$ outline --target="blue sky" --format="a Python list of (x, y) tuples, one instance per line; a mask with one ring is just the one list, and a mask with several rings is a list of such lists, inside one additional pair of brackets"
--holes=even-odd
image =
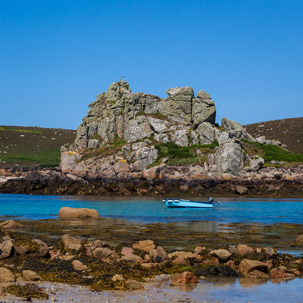
[(97, 0), (0, 0), (0, 100), (1, 104), (0, 125), (15, 125), (70, 128), (76, 129), (88, 109), (87, 105), (94, 100), (96, 95), (106, 90), (110, 84), (125, 76), (133, 92), (141, 91), (166, 97), (165, 90), (177, 86), (192, 86), (196, 92), (201, 89), (209, 92), (217, 107), (217, 122), (226, 117), (244, 124), (277, 119), (303, 116), (303, 89), (302, 84), (303, 62), (303, 1), (299, 0), (184, 0), (167, 1)]

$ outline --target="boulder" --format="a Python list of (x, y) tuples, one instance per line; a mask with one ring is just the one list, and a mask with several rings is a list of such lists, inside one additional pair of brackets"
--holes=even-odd
[(11, 239), (7, 239), (3, 241), (0, 245), (0, 261), (1, 259), (5, 259), (9, 257), (10, 257), (10, 256), (12, 252), (13, 246), (14, 246)]
[(14, 246), (16, 252), (20, 255), (29, 255), (35, 257), (43, 257), (47, 256), (49, 252), (49, 248), (47, 244), (41, 240), (39, 239), (35, 239), (30, 242), (16, 243)]
[(273, 248), (271, 247), (266, 247), (262, 250), (264, 250), (264, 253), (270, 256), (272, 256), (277, 254)]
[(0, 223), (0, 228), (3, 229), (15, 229), (23, 227), (24, 225), (20, 223), (13, 220), (7, 220)]
[[(61, 156), (60, 167), (63, 173), (68, 173), (73, 171), (75, 167), (76, 163), (79, 158), (79, 153), (78, 153), (74, 151), (65, 151), (62, 147), (61, 149)], [(86, 144), (85, 142), (85, 146), (86, 148)]]
[(136, 263), (140, 263), (142, 260), (143, 259), (139, 256), (134, 254), (131, 254), (127, 255), (123, 255), (121, 259), (122, 260), (130, 261), (131, 262)]
[(221, 174), (221, 175), (227, 173), (234, 175), (238, 175), (241, 170), (243, 169), (246, 156), (242, 145), (235, 142), (226, 142), (226, 143), (216, 148), (215, 153), (209, 156), (209, 161), (212, 166), (212, 170), (217, 172)]
[(0, 267), (0, 282), (14, 282), (15, 280), (15, 275), (8, 269), (4, 267)]
[(144, 116), (140, 116), (136, 118), (138, 119), (134, 119), (126, 122), (124, 126), (124, 140), (127, 142), (134, 142), (138, 140), (143, 139), (150, 136), (152, 134), (152, 130), (148, 121), (146, 117)]
[(105, 262), (109, 262), (115, 260), (117, 260), (118, 257), (116, 253), (112, 250), (108, 248), (104, 247), (97, 247), (93, 252), (93, 257), (97, 259), (99, 259)]
[(124, 256), (129, 256), (134, 254), (134, 250), (132, 248), (128, 247), (123, 247), (121, 251), (121, 255)]
[(266, 263), (254, 260), (244, 259), (240, 262), (239, 269), (240, 274), (245, 275), (246, 275), (255, 270), (258, 270), (263, 272), (266, 273), (268, 272), (268, 267)]
[(141, 250), (148, 253), (152, 251), (152, 250), (156, 248), (156, 247), (153, 241), (151, 240), (141, 240), (143, 241), (139, 241), (135, 243), (134, 243), (132, 247), (135, 249)]
[(36, 245), (38, 246), (38, 251), (32, 254), (32, 256), (43, 257), (47, 256), (49, 252), (49, 248), (47, 244), (41, 240), (39, 239), (33, 239), (31, 242)]
[(73, 260), (72, 263), (72, 267), (73, 265), (74, 270), (79, 271), (85, 271), (87, 268), (88, 267), (81, 262), (82, 261), (77, 260)]
[(185, 284), (194, 283), (198, 283), (199, 281), (198, 277), (191, 272), (185, 271), (180, 274), (176, 274), (172, 275), (171, 280), (172, 278), (172, 283), (177, 284)]
[(163, 119), (158, 119), (150, 117), (148, 117), (148, 120), (152, 130), (159, 134), (166, 132), (169, 130), (169, 125), (168, 121), (162, 120)]
[(174, 131), (171, 135), (171, 141), (176, 144), (180, 146), (188, 146), (189, 144), (189, 138), (188, 140), (189, 133), (187, 129), (183, 129), (185, 130), (178, 130)]
[(258, 156), (250, 160), (249, 165), (250, 166), (246, 168), (247, 171), (251, 171), (256, 172), (258, 171), (263, 167), (264, 163), (264, 159), (261, 157)]
[(236, 249), (238, 254), (242, 256), (246, 255), (247, 254), (254, 253), (255, 251), (255, 249), (245, 244), (239, 244)]
[(95, 241), (94, 239), (93, 245), (95, 248), (100, 247), (106, 246), (104, 245), (106, 244), (102, 241), (98, 239), (96, 239)]
[(266, 273), (262, 271), (258, 270), (254, 270), (250, 272), (244, 276), (248, 278), (259, 279), (268, 279), (269, 277), (270, 276)]
[(187, 261), (186, 258), (183, 257), (183, 256), (179, 256), (172, 261), (174, 263), (172, 264), (179, 265), (187, 265)]
[(287, 272), (287, 269), (281, 268), (275, 268), (271, 270), (270, 275), (271, 279), (273, 279), (286, 280), (295, 278), (295, 274)]
[(229, 133), (229, 137), (235, 139), (243, 139), (252, 141), (256, 141), (255, 140), (252, 136), (248, 134), (246, 130), (241, 124), (234, 121), (223, 118), (221, 123), (224, 130), (228, 132)]
[(204, 260), (203, 260), (201, 264), (205, 265), (214, 266), (218, 266), (220, 263), (218, 258), (216, 257), (211, 257), (209, 258), (208, 258)]
[(185, 124), (190, 124), (192, 117), (192, 102), (194, 97), (194, 93), (191, 87), (186, 86), (182, 88), (178, 87), (166, 90), (166, 92), (169, 96), (164, 102), (160, 102), (159, 106), (159, 110), (161, 114), (167, 115), (168, 119), (175, 122)]
[(211, 254), (217, 257), (220, 261), (225, 262), (229, 259), (232, 254), (227, 250), (225, 249), (219, 249), (212, 251)]
[(240, 195), (246, 195), (248, 192), (248, 188), (246, 186), (242, 185), (236, 185), (235, 188), (235, 192)]
[(197, 98), (193, 100), (192, 111), (192, 118), (194, 126), (196, 127), (200, 124), (204, 122), (208, 122), (212, 124), (216, 123), (215, 122), (216, 116), (216, 109), (214, 101), (212, 101), (210, 95), (201, 89), (197, 94)]
[(199, 140), (199, 144), (211, 144), (215, 139), (215, 129), (213, 125), (211, 123), (207, 122), (202, 122), (204, 123), (199, 124), (197, 130), (196, 130)]
[(59, 212), (59, 219), (82, 219), (91, 218), (96, 219), (100, 218), (100, 216), (96, 209), (79, 208), (63, 207), (62, 207)]
[(168, 255), (166, 251), (160, 246), (159, 246), (156, 248), (149, 252), (149, 256), (150, 255), (153, 262), (160, 263), (168, 259)]
[(61, 237), (63, 238), (61, 238), (64, 245), (65, 250), (73, 250), (78, 251), (80, 250), (82, 245), (81, 240), (71, 236), (67, 234), (66, 234)]
[(303, 235), (299, 235), (298, 237), (297, 235), (296, 242), (299, 246), (303, 246)]
[(37, 281), (41, 280), (41, 277), (35, 272), (31, 270), (23, 270), (22, 274), (25, 281)]

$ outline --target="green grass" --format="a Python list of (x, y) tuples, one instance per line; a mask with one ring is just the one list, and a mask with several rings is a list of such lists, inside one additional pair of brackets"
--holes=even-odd
[(114, 154), (118, 152), (126, 143), (126, 141), (117, 136), (116, 136), (112, 142), (100, 148), (91, 150), (87, 150), (82, 154), (81, 158), (80, 162), (81, 161), (94, 157), (98, 156), (99, 157), (106, 157)]
[(32, 153), (25, 152), (8, 155), (1, 155), (1, 160), (3, 160), (8, 163), (29, 162), (35, 163), (39, 163), (40, 166), (47, 167), (58, 166), (60, 163), (60, 152), (59, 148), (54, 150), (45, 150), (40, 152)]
[(255, 142), (253, 142), (243, 141), (245, 149), (252, 151), (253, 149), (255, 153), (257, 153), (264, 158), (266, 164), (272, 161), (275, 161), (291, 163), (302, 163), (303, 161), (303, 155), (287, 151), (275, 145), (271, 145), (269, 144), (263, 145), (259, 143)]
[(76, 132), (72, 130), (56, 129), (46, 128), (15, 126), (4, 126), (0, 125), (0, 167), (43, 167), (58, 166), (60, 163), (60, 147), (68, 142), (72, 143), (75, 138)]
[[(158, 150), (159, 160), (166, 157), (169, 159), (167, 165), (181, 165), (198, 164), (206, 161), (208, 154), (218, 146), (218, 142), (216, 141), (211, 144), (199, 145), (194, 145), (183, 147), (177, 145), (173, 143), (155, 143), (155, 145)], [(202, 152), (202, 156), (197, 156), (196, 151), (199, 150)]]

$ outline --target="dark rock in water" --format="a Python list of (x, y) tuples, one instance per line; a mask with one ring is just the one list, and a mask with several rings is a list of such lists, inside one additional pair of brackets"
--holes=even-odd
[(198, 269), (194, 272), (197, 276), (211, 276), (230, 277), (237, 277), (238, 275), (238, 273), (230, 267), (222, 265), (218, 265), (220, 266), (210, 266), (206, 268), (202, 268)]

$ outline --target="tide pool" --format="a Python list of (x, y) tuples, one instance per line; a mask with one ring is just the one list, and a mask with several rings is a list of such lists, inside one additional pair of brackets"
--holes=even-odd
[(139, 223), (191, 222), (192, 221), (212, 221), (226, 223), (255, 223), (266, 224), (285, 223), (302, 224), (303, 220), (303, 199), (251, 199), (247, 198), (217, 199), (222, 202), (222, 206), (216, 206), (212, 209), (177, 209), (165, 208), (161, 198), (153, 197), (92, 197), (88, 196), (84, 197), (72, 196), (40, 196), (26, 195), (0, 194), (0, 216), (5, 217), (18, 217), (22, 219), (38, 220), (42, 219), (57, 218), (60, 208), (64, 206), (79, 208), (94, 208), (100, 213), (101, 217), (128, 220)]

